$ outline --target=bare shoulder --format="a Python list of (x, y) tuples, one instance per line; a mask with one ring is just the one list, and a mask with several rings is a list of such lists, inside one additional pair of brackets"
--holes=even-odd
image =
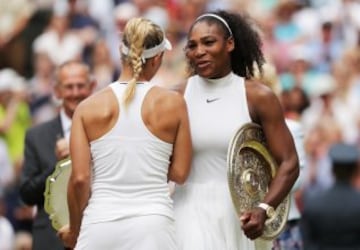
[(107, 87), (93, 94), (81, 102), (78, 106), (76, 110), (80, 113), (81, 113), (82, 117), (92, 118), (95, 117), (100, 116), (103, 114), (108, 114), (116, 103), (116, 99), (114, 94), (110, 87)]
[(281, 112), (281, 108), (280, 103), (278, 98), (275, 94), (269, 87), (262, 83), (256, 80), (246, 80), (245, 84), (246, 88), (246, 93), (248, 105), (252, 119), (259, 122), (260, 116), (266, 113)]
[(156, 87), (156, 92), (155, 101), (163, 106), (170, 108), (177, 108), (181, 106), (185, 106), (185, 100), (182, 94), (182, 93), (172, 89), (162, 88), (164, 87)]
[(272, 98), (276, 97), (273, 91), (267, 86), (259, 81), (255, 80), (246, 80), (245, 83), (246, 89), (246, 93), (248, 97), (248, 98), (257, 99), (255, 100), (262, 99)]
[(265, 105), (266, 103), (268, 104), (272, 102), (278, 102), (278, 98), (274, 92), (269, 87), (262, 83), (258, 81), (254, 80), (246, 80), (245, 87), (246, 85), (246, 93), (248, 101), (250, 105), (261, 106)]

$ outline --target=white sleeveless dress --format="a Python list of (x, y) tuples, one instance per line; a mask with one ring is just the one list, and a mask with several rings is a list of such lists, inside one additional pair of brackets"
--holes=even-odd
[(260, 249), (264, 250), (269, 248), (255, 248), (255, 242), (248, 239), (242, 232), (240, 223), (231, 200), (227, 179), (227, 166), (226, 161), (228, 145), (236, 130), (243, 124), (251, 121), (248, 109), (245, 90), (244, 79), (231, 73), (222, 79), (210, 80), (204, 79), (198, 76), (194, 76), (189, 79), (185, 92), (185, 98), (187, 102), (194, 150), (191, 172), (185, 184), (176, 186), (173, 197), (174, 201), (175, 221), (178, 245), (180, 250), (249, 250)]
[[(143, 122), (141, 115), (141, 109), (144, 97), (152, 87), (149, 83), (137, 85), (135, 96), (127, 109), (121, 109), (119, 119), (111, 130), (99, 138), (91, 142), (91, 153), (93, 162), (91, 190), (91, 196), (87, 206), (84, 211), (79, 238), (75, 249), (98, 250), (103, 249), (109, 250), (113, 249), (130, 250), (171, 250), (176, 249), (172, 199), (170, 197), (167, 181), (167, 176), (170, 156), (172, 153), (173, 145), (160, 140), (149, 131)], [(115, 82), (110, 85), (120, 104), (126, 85)]]

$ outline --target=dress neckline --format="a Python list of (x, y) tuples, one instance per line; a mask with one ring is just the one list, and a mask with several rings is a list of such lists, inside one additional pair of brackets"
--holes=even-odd
[[(128, 82), (118, 82), (121, 84), (128, 84)], [(135, 84), (145, 84), (145, 82), (138, 82)]]
[(214, 79), (204, 78), (200, 76), (199, 77), (200, 81), (199, 81), (201, 86), (206, 89), (212, 90), (213, 89), (220, 89), (225, 87), (231, 84), (233, 77), (234, 73), (232, 72), (230, 72), (230, 73), (223, 77)]

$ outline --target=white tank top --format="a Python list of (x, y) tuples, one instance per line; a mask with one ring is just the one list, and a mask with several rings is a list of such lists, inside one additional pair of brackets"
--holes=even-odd
[(144, 97), (153, 86), (149, 83), (141, 84), (137, 84), (135, 96), (127, 108), (122, 108), (121, 102), (123, 93), (127, 85), (116, 82), (109, 85), (118, 99), (120, 110), (119, 118), (112, 129), (98, 139), (91, 142), (91, 154), (93, 162), (92, 172), (91, 195), (88, 205), (84, 211), (83, 224), (101, 222), (137, 216), (149, 215), (153, 214), (162, 215), (173, 218), (173, 205), (170, 196), (167, 181), (167, 176), (169, 164), (169, 159), (172, 153), (173, 145), (163, 141), (151, 133), (147, 128), (142, 120), (141, 111)]
[(193, 153), (192, 168), (187, 183), (193, 183), (202, 184), (208, 182), (227, 182), (227, 151), (230, 140), (238, 128), (244, 124), (251, 121), (248, 108), (246, 96), (244, 79), (232, 73), (220, 79), (211, 80), (202, 78), (196, 75), (189, 79), (185, 92), (185, 97), (188, 107), (194, 154)]

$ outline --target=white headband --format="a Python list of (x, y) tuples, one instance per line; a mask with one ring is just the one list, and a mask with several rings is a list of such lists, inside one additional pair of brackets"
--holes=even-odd
[[(167, 38), (164, 38), (162, 42), (160, 44), (148, 49), (143, 50), (141, 57), (142, 62), (145, 63), (145, 59), (153, 57), (161, 52), (165, 51), (166, 50), (171, 50), (172, 48), (172, 46), (170, 42)], [(128, 55), (129, 53), (129, 48), (123, 43), (122, 42), (121, 51), (124, 55)]]
[(203, 18), (208, 17), (212, 17), (218, 20), (224, 24), (228, 31), (231, 37), (232, 36), (233, 36), (232, 32), (228, 24), (223, 18), (218, 15), (210, 13), (206, 13), (208, 14), (204, 14), (200, 16), (195, 20), (198, 21)]

